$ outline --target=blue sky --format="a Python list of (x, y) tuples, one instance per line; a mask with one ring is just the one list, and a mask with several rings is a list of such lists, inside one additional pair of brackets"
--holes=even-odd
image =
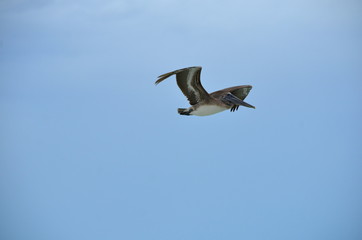
[[(6, 0), (0, 2), (0, 142), (0, 234), (1, 239), (71, 240), (86, 239), (125, 239), (130, 240), (153, 239), (246, 239), (250, 240), (281, 239), (319, 240), (362, 239), (362, 227), (362, 94), (362, 3), (356, 0), (244, 1), (133, 0), (129, 1), (102, 0), (84, 1)], [(202, 83), (209, 92), (236, 85), (251, 84), (253, 88), (246, 100), (257, 109), (241, 108), (234, 114), (226, 111), (209, 117), (186, 117), (177, 114), (177, 107), (187, 107), (188, 103), (172, 78), (155, 87), (156, 76), (176, 69), (195, 65), (203, 67)]]

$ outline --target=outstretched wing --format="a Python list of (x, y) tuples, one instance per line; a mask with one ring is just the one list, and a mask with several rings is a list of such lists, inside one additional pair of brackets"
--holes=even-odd
[(210, 97), (206, 90), (202, 87), (200, 80), (201, 71), (202, 67), (189, 67), (170, 72), (159, 76), (157, 81), (154, 83), (156, 84), (173, 75), (176, 74), (177, 83), (179, 87), (183, 93), (187, 98), (191, 105), (194, 105)]

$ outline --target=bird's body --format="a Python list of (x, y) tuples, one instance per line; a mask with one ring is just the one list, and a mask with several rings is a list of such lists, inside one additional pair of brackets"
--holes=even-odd
[(224, 89), (209, 94), (203, 87), (200, 81), (201, 67), (190, 67), (177, 70), (161, 75), (156, 82), (156, 84), (175, 74), (178, 86), (186, 97), (187, 97), (191, 105), (189, 108), (179, 108), (178, 113), (182, 115), (188, 115), (205, 116), (214, 114), (229, 109), (234, 112), (241, 105), (246, 107), (255, 108), (255, 107), (243, 101), (253, 86), (247, 85), (243, 85)]
[(195, 107), (190, 107), (195, 109), (189, 113), (192, 115), (201, 116), (205, 116), (215, 114), (223, 111), (228, 109), (227, 107), (218, 105), (216, 104), (200, 104), (202, 105)]

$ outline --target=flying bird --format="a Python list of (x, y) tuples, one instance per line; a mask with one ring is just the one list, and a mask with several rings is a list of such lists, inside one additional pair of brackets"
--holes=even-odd
[(203, 87), (200, 80), (201, 71), (202, 67), (188, 67), (160, 75), (155, 83), (156, 85), (172, 75), (176, 75), (177, 84), (183, 93), (187, 98), (191, 106), (188, 108), (178, 108), (178, 113), (181, 115), (188, 115), (205, 116), (214, 114), (228, 109), (232, 112), (237, 111), (240, 105), (251, 108), (256, 108), (253, 106), (243, 101), (247, 96), (252, 88), (252, 85), (241, 85), (220, 90), (209, 94)]

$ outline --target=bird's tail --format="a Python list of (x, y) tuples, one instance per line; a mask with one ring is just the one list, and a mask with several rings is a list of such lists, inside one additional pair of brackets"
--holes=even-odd
[(178, 113), (181, 115), (190, 115), (191, 111), (189, 109), (185, 108), (178, 108)]

